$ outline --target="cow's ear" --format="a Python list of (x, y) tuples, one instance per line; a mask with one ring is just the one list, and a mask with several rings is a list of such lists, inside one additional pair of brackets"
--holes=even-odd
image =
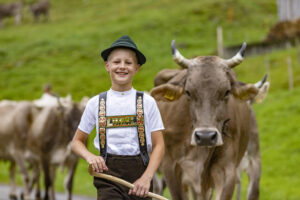
[(251, 102), (252, 103), (259, 103), (263, 102), (267, 95), (270, 85), (270, 83), (269, 82), (265, 82), (262, 86), (263, 87), (259, 88), (259, 92), (258, 93), (255, 97)]
[(171, 84), (169, 83), (165, 83), (167, 84), (160, 85), (154, 88), (150, 91), (150, 95), (157, 101), (173, 101), (179, 99), (183, 93), (184, 90), (183, 87), (176, 85)]
[(240, 99), (243, 100), (247, 100), (254, 99), (255, 97), (258, 93), (259, 89), (252, 84), (248, 84), (241, 83), (234, 85), (231, 91), (231, 92), (235, 97)]

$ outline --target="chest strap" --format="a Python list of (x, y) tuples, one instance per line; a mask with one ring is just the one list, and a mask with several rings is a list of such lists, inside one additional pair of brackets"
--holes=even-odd
[[(106, 129), (116, 127), (125, 127), (136, 126), (137, 128), (138, 138), (141, 157), (145, 166), (147, 166), (149, 162), (149, 158), (147, 150), (147, 145), (145, 133), (144, 117), (143, 100), (143, 92), (137, 91), (136, 96), (136, 116), (122, 116), (106, 116), (106, 106), (107, 92), (100, 93), (99, 98), (99, 112), (98, 116), (99, 124), (99, 138), (100, 154), (106, 161), (107, 153), (107, 144)], [(126, 119), (132, 119), (131, 122)], [(114, 121), (113, 119), (119, 119)]]

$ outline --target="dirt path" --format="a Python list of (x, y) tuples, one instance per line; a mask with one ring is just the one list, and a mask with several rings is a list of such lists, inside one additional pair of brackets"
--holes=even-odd
[[(0, 184), (0, 200), (9, 200), (9, 185)], [(79, 196), (75, 195), (71, 196), (73, 197), (72, 200), (96, 200), (96, 193), (94, 198), (90, 197)], [(56, 200), (66, 200), (65, 194), (61, 193), (56, 193)], [(21, 192), (21, 188), (17, 188), (17, 194), (19, 195)], [(42, 195), (43, 197), (43, 194)]]

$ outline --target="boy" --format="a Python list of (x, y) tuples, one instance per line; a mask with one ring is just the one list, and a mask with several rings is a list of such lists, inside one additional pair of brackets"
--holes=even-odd
[[(127, 36), (122, 36), (111, 45), (111, 47), (102, 51), (101, 55), (105, 62), (105, 67), (110, 75), (111, 83), (111, 89), (90, 99), (86, 107), (79, 125), (72, 142), (72, 149), (76, 154), (84, 159), (92, 166), (94, 171), (98, 172), (102, 172), (119, 177), (133, 183), (135, 187), (130, 190), (116, 183), (102, 179), (94, 178), (94, 184), (98, 191), (98, 200), (111, 199), (145, 199), (151, 187), (151, 181), (160, 163), (164, 153), (164, 143), (162, 134), (162, 130), (164, 129), (161, 117), (155, 101), (150, 95), (139, 92), (132, 88), (132, 81), (134, 76), (138, 71), (141, 65), (146, 62), (146, 58), (138, 49), (133, 41)], [(97, 156), (88, 151), (85, 145), (88, 135), (95, 126), (96, 125), (97, 134), (94, 140), (94, 146), (99, 150), (101, 156)]]

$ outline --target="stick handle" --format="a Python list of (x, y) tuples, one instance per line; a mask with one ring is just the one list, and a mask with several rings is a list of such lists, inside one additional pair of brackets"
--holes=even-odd
[[(101, 178), (115, 182), (116, 182), (131, 189), (135, 186), (134, 185), (122, 179), (118, 178), (117, 177), (105, 174), (96, 172), (94, 172), (91, 165), (89, 165), (88, 170), (89, 174), (92, 176), (98, 177)], [(164, 197), (154, 193), (150, 192), (148, 193), (148, 197), (154, 198), (160, 200), (168, 200), (168, 199)]]

